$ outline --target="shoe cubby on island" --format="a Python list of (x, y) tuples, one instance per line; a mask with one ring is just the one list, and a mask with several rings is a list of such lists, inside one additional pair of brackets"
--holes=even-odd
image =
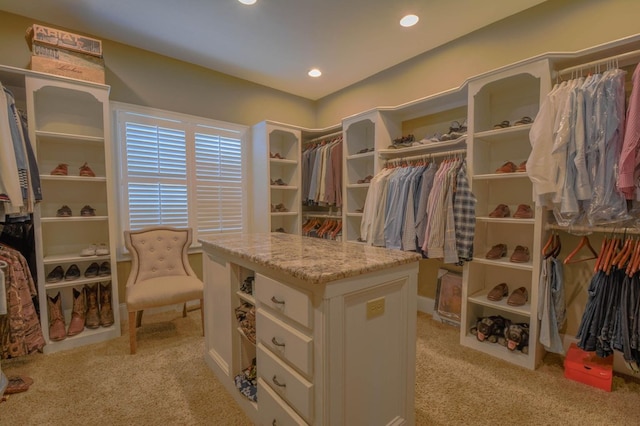
[[(238, 235), (222, 235), (200, 240), (205, 254), (203, 261), (204, 272), (205, 358), (208, 365), (255, 424), (313, 424), (317, 425), (358, 424), (414, 424), (414, 410), (418, 255), (413, 253), (276, 232)], [(257, 359), (257, 402), (252, 401), (236, 388), (235, 377), (250, 366), (253, 358)], [(249, 341), (238, 325), (235, 309), (246, 302), (255, 306), (255, 343)], [(252, 295), (246, 294), (247, 279), (253, 281)]]

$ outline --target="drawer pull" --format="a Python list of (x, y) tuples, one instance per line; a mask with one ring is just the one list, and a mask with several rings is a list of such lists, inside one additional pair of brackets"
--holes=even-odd
[(271, 299), (272, 302), (276, 304), (284, 305), (285, 303), (285, 301), (283, 300), (279, 300), (274, 296), (272, 296)]
[(277, 341), (275, 337), (273, 337), (271, 341), (272, 341), (273, 344), (279, 347), (285, 347), (285, 343), (281, 343)]
[(276, 375), (274, 375), (272, 379), (273, 383), (277, 386), (282, 387), (286, 387), (286, 383), (280, 383), (277, 379)]

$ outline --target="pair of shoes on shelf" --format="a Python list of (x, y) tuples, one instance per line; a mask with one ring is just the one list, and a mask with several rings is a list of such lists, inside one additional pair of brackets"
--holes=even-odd
[(495, 170), (495, 173), (507, 173), (522, 172), (526, 172), (526, 160), (522, 162), (517, 166), (513, 163), (514, 162), (509, 161), (503, 164), (502, 166)]
[[(519, 287), (511, 293), (507, 300), (507, 303), (512, 306), (521, 306), (525, 304), (528, 300), (528, 290), (524, 287)], [(501, 300), (509, 295), (509, 289), (507, 284), (503, 282), (497, 285), (491, 289), (487, 295), (488, 300), (497, 302)]]
[(110, 263), (105, 261), (100, 264), (96, 262), (91, 263), (84, 273), (84, 277), (91, 278), (99, 276), (102, 277), (109, 276), (111, 273), (110, 267)]
[(288, 209), (286, 208), (284, 204), (280, 203), (276, 205), (271, 205), (271, 212), (288, 212)]
[(373, 176), (369, 175), (363, 179), (357, 180), (357, 183), (360, 184), (370, 183), (371, 179), (372, 181)]
[(452, 122), (448, 133), (441, 135), (439, 139), (440, 141), (444, 141), (455, 140), (462, 137), (466, 135), (467, 131), (467, 123), (466, 118), (461, 125), (457, 120)]
[(286, 186), (287, 184), (280, 178), (276, 180), (271, 180), (270, 183), (272, 185), (282, 186)]
[(96, 256), (94, 255), (100, 256), (109, 254), (109, 250), (108, 246), (104, 243), (97, 244), (92, 244), (82, 249), (80, 255), (83, 256)]
[(274, 153), (276, 154), (270, 153), (270, 158), (273, 159), (284, 159), (284, 157), (282, 157), (280, 153)]
[(114, 324), (114, 319), (111, 298), (112, 291), (111, 288), (111, 282), (104, 285), (101, 283), (98, 285), (85, 285), (86, 298), (87, 302), (86, 313), (86, 327), (93, 329), (100, 327), (108, 327)]
[[(525, 116), (520, 119), (514, 122), (514, 126), (529, 124), (533, 123), (533, 121), (530, 117), (526, 116)], [(511, 127), (511, 123), (507, 120), (505, 120), (500, 123), (495, 124), (493, 127), (495, 129), (501, 129)]]
[[(56, 176), (68, 176), (68, 164), (61, 163), (52, 170), (50, 174)], [(96, 176), (93, 170), (89, 167), (87, 161), (79, 168), (79, 176), (88, 177), (94, 177)]]
[(55, 267), (52, 271), (50, 271), (45, 280), (48, 283), (54, 283), (62, 281), (62, 280), (69, 281), (78, 279), (80, 276), (80, 270), (76, 264), (71, 264), (65, 273), (63, 267), (59, 265)]
[[(515, 263), (525, 263), (529, 261), (530, 257), (529, 249), (525, 246), (517, 245), (509, 260)], [(493, 246), (485, 255), (486, 259), (495, 260), (499, 259), (507, 255), (507, 245), (501, 243)]]
[[(73, 216), (72, 211), (68, 205), (64, 205), (59, 209), (57, 210), (56, 215), (58, 217), (69, 217)], [(87, 217), (96, 215), (95, 210), (96, 210), (89, 205), (85, 205), (81, 210), (81, 216)]]
[[(520, 204), (517, 209), (513, 216), (515, 218), (522, 218), (520, 219), (529, 218), (533, 218), (534, 214), (532, 209), (530, 205), (524, 204)], [(489, 215), (490, 218), (505, 218), (510, 216), (510, 209), (507, 205), (503, 204), (499, 204)]]

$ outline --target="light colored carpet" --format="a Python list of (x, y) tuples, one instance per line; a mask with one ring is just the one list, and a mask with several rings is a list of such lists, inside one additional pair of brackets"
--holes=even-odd
[[(77, 425), (92, 424), (129, 425), (249, 425), (249, 420), (204, 363), (199, 311), (193, 311), (185, 319), (176, 311), (145, 317), (139, 335), (138, 353), (132, 357), (128, 352), (128, 337), (125, 332), (118, 339), (49, 355), (37, 355), (1, 361), (6, 375), (23, 374), (32, 377), (35, 382), (27, 392), (11, 395), (6, 402), (0, 404), (0, 425)], [(458, 345), (458, 330), (434, 321), (428, 315), (418, 314), (416, 388), (416, 424), (421, 425), (628, 425), (640, 425), (640, 384), (615, 376), (613, 392), (609, 393), (564, 379), (561, 358), (549, 355), (538, 370), (531, 372)]]

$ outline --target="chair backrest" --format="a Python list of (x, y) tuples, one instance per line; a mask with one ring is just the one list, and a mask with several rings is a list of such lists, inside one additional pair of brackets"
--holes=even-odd
[(157, 226), (135, 231), (124, 231), (125, 245), (131, 254), (132, 258), (131, 272), (126, 286), (132, 286), (137, 282), (153, 278), (165, 276), (197, 276), (189, 264), (187, 251), (192, 241), (192, 228), (175, 228), (163, 226)]

